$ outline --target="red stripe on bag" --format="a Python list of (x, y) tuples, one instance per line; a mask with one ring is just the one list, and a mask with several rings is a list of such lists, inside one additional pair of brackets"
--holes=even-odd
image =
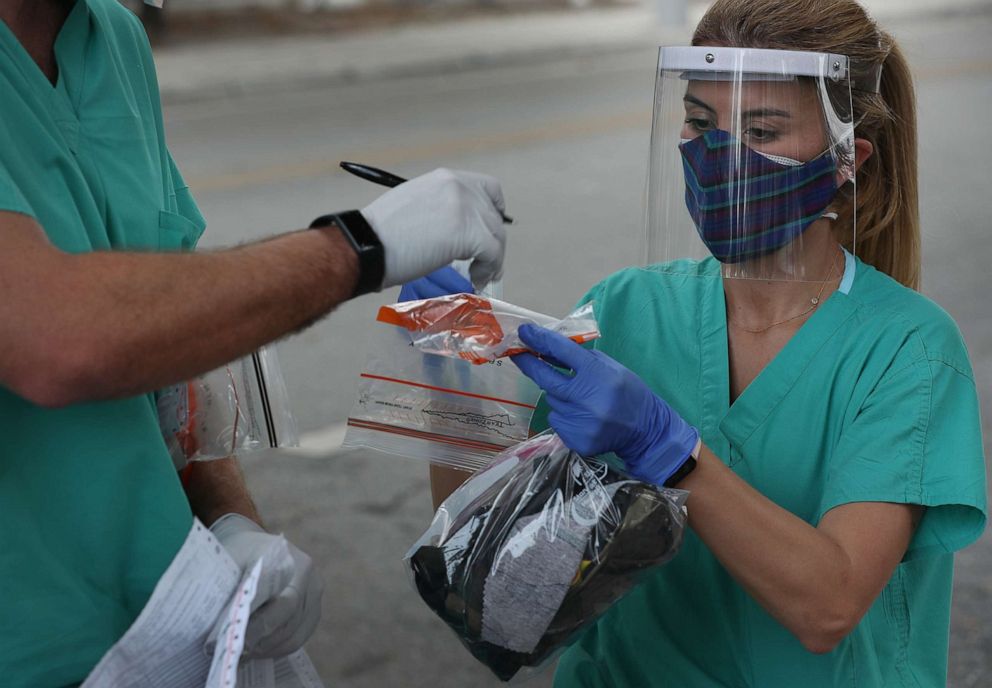
[(472, 440), (468, 440), (445, 435), (367, 421), (349, 418), (346, 425), (353, 427), (373, 430), (457, 446), (484, 451), (497, 453), (508, 448), (513, 445), (501, 445)]
[(535, 406), (511, 400), (483, 395), (452, 389), (433, 386), (417, 382), (375, 375), (367, 373), (361, 373), (361, 378), (373, 379), (443, 392), (468, 397), (498, 402), (517, 406), (533, 410)]

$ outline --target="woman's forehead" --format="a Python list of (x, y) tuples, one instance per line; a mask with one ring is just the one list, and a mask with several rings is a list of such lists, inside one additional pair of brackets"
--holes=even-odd
[(717, 111), (725, 112), (734, 109), (744, 112), (750, 110), (773, 109), (794, 114), (806, 113), (808, 108), (818, 108), (819, 104), (815, 90), (809, 82), (796, 79), (789, 81), (761, 81), (757, 80), (741, 81), (728, 81), (690, 80), (687, 85), (686, 94), (687, 104), (699, 105), (703, 104)]

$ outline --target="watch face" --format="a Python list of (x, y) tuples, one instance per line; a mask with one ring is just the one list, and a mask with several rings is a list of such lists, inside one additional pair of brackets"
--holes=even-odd
[(359, 211), (349, 211), (333, 217), (333, 221), (340, 229), (355, 251), (359, 261), (359, 277), (353, 297), (381, 289), (385, 271), (384, 249), (377, 235)]
[(371, 227), (362, 215), (357, 211), (350, 211), (342, 214), (338, 217), (338, 224), (344, 228), (352, 237), (356, 246), (362, 249), (367, 249), (381, 248), (381, 242)]

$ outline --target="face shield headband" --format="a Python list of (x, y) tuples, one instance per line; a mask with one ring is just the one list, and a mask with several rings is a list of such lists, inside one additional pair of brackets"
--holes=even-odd
[(713, 256), (723, 263), (736, 263), (772, 253), (792, 242), (823, 214), (837, 193), (837, 167), (830, 150), (805, 163), (762, 154), (744, 145), (726, 131), (712, 130), (680, 145), (686, 186), (685, 199), (687, 208), (701, 238)]

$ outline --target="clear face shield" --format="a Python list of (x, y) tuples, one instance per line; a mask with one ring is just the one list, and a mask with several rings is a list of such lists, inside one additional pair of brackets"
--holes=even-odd
[(655, 95), (647, 201), (648, 262), (672, 262), (670, 270), (689, 270), (689, 263), (676, 259), (716, 257), (724, 278), (823, 281), (835, 268), (838, 241), (854, 247), (854, 135), (847, 57), (820, 53), (716, 47), (673, 47), (660, 49)]

